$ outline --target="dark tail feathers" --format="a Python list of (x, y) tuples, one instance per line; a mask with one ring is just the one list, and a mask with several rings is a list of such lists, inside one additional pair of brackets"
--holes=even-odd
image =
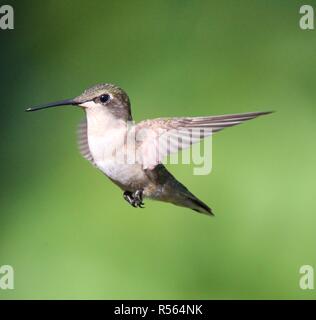
[(187, 206), (193, 210), (198, 212), (201, 213), (209, 215), (214, 216), (214, 215), (211, 209), (207, 205), (197, 198), (192, 194), (185, 194), (185, 195), (187, 202)]

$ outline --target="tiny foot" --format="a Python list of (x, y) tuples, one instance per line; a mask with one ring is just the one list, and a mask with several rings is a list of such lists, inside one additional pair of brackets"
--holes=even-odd
[(134, 204), (133, 194), (131, 192), (127, 191), (126, 190), (123, 194), (124, 199), (130, 204), (135, 207), (137, 207)]
[(138, 190), (133, 193), (134, 200), (134, 204), (136, 205), (136, 207), (144, 208), (143, 197), (143, 192), (142, 190)]
[(138, 190), (133, 193), (129, 191), (125, 191), (123, 194), (124, 199), (130, 204), (134, 207), (136, 208), (137, 207), (144, 208), (144, 203), (141, 201), (143, 200), (142, 195), (142, 190)]

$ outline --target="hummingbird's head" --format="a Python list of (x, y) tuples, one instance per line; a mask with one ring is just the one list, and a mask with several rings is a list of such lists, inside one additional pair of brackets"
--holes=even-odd
[(87, 114), (92, 113), (96, 115), (99, 113), (109, 113), (116, 118), (121, 119), (127, 121), (132, 120), (131, 111), (130, 101), (128, 96), (125, 91), (118, 87), (112, 84), (99, 84), (85, 90), (82, 94), (72, 99), (68, 99), (47, 104), (32, 108), (26, 109), (26, 111), (35, 111), (47, 108), (69, 105), (83, 107)]

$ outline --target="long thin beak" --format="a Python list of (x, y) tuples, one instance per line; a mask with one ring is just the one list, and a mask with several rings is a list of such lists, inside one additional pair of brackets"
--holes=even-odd
[(47, 104), (34, 107), (28, 108), (24, 111), (29, 112), (31, 112), (40, 110), (44, 109), (49, 108), (60, 106), (73, 105), (77, 105), (79, 104), (72, 99), (67, 99), (65, 100), (59, 101)]

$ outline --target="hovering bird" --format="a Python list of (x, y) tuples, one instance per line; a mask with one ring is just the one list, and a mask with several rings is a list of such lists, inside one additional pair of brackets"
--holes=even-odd
[[(132, 122), (131, 106), (129, 98), (125, 91), (115, 85), (106, 83), (96, 85), (86, 90), (76, 98), (64, 100), (26, 109), (26, 111), (35, 111), (47, 108), (68, 105), (80, 107), (85, 111), (85, 118), (79, 127), (79, 146), (81, 154), (123, 190), (123, 198), (134, 207), (144, 207), (143, 199), (147, 198), (171, 203), (175, 205), (190, 208), (198, 212), (213, 216), (212, 210), (204, 203), (195, 196), (168, 171), (162, 163), (163, 158), (172, 153), (188, 147), (199, 140), (223, 129), (272, 112), (258, 112), (213, 116), (165, 118), (160, 118), (142, 121), (137, 124)], [(170, 140), (174, 136), (182, 143), (170, 144), (159, 143), (162, 137)], [(133, 143), (128, 143), (128, 136), (131, 131), (136, 138)], [(131, 155), (133, 161), (118, 161), (118, 154), (121, 160)], [(199, 135), (191, 134), (198, 131)]]

